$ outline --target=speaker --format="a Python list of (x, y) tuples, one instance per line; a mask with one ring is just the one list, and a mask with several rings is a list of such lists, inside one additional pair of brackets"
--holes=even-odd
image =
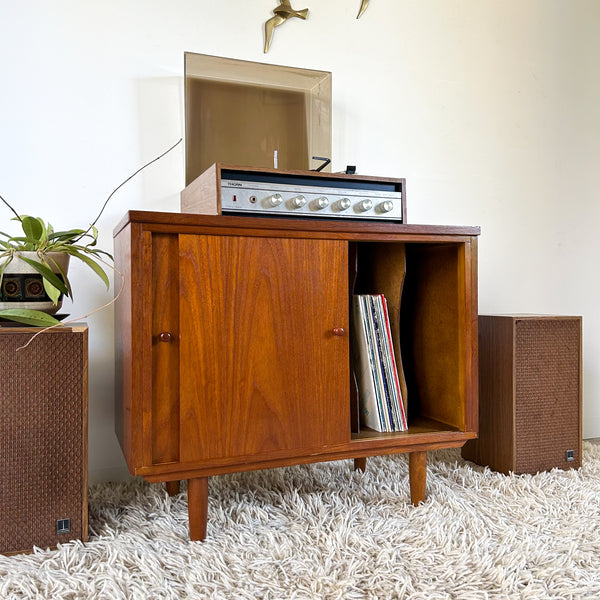
[(32, 339), (40, 328), (11, 326), (2, 323), (0, 333), (0, 553), (8, 554), (31, 551), (34, 546), (46, 548), (75, 539), (87, 540), (87, 355), (88, 334), (86, 326), (61, 327), (44, 332)]
[(479, 315), (479, 438), (466, 443), (462, 450), (462, 457), (504, 473), (523, 474), (549, 470), (555, 467), (564, 469), (581, 467), (582, 427), (582, 318), (578, 316), (504, 315), (492, 316)]

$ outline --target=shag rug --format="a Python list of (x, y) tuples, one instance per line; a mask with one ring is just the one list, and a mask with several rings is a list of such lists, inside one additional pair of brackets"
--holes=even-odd
[(505, 476), (461, 460), (458, 449), (429, 453), (426, 502), (415, 508), (409, 502), (407, 456), (401, 455), (369, 459), (366, 473), (353, 472), (350, 460), (215, 477), (210, 480), (208, 539), (204, 542), (188, 542), (186, 492), (169, 499), (162, 486), (137, 480), (126, 483), (97, 485), (90, 488), (90, 542), (71, 542), (54, 551), (38, 550), (28, 556), (0, 557), (0, 598), (99, 599), (332, 599), (463, 599), (600, 599), (600, 447), (584, 441), (583, 467), (579, 470), (546, 472), (532, 476)]

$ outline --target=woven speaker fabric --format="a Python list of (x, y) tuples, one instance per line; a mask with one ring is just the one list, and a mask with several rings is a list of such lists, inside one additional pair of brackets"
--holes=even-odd
[[(580, 358), (581, 346), (580, 321), (576, 319), (534, 319), (517, 321), (515, 325), (515, 426), (516, 440), (515, 473), (534, 473), (558, 466), (571, 466), (577, 468), (582, 464), (579, 454), (580, 440)], [(574, 450), (575, 460), (570, 463), (565, 463), (566, 450)]]
[[(29, 341), (34, 332), (11, 332), (9, 328), (0, 328), (0, 552), (5, 553), (31, 550), (34, 546), (49, 547), (77, 538), (87, 539), (87, 518), (83, 516), (87, 507), (87, 464), (86, 435), (87, 419), (86, 400), (87, 336), (80, 332), (46, 332), (39, 336), (25, 349), (16, 350)], [(57, 534), (57, 521), (70, 519), (70, 532)]]

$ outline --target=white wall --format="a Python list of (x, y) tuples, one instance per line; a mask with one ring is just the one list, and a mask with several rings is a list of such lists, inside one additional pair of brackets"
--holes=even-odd
[[(335, 171), (355, 163), (362, 174), (407, 177), (409, 222), (481, 225), (479, 273), (480, 312), (534, 312), (584, 315), (584, 437), (600, 436), (600, 326), (597, 225), (600, 209), (594, 178), (600, 161), (600, 2), (589, 0), (374, 0), (360, 21), (355, 19), (360, 0), (295, 1), (295, 8), (311, 8), (308, 21), (293, 20), (277, 30), (269, 55), (262, 54), (262, 28), (277, 0), (192, 1), (110, 0), (92, 3), (69, 0), (0, 0), (0, 193), (23, 213), (52, 218), (55, 227), (86, 226), (115, 186), (183, 135), (182, 75), (184, 50), (333, 72), (333, 159)], [(91, 481), (125, 476), (124, 462), (113, 431), (113, 343), (112, 310), (90, 316), (90, 375), (89, 456)], [(178, 194), (183, 185), (183, 149), (179, 148), (122, 189), (112, 200), (100, 223), (102, 248), (112, 249), (112, 229), (128, 209), (178, 210)], [(74, 266), (75, 303), (65, 308), (73, 315), (83, 315), (109, 298), (99, 282)], [(9, 212), (0, 207), (1, 230), (8, 229)]]

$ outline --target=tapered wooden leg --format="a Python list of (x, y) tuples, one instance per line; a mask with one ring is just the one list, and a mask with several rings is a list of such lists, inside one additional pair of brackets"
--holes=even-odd
[(414, 506), (416, 506), (425, 500), (426, 479), (427, 451), (409, 452), (409, 474), (411, 501)]
[(168, 495), (172, 497), (178, 494), (180, 490), (180, 482), (178, 481), (167, 481), (165, 485)]
[(366, 469), (367, 458), (365, 457), (361, 457), (359, 458), (355, 458), (354, 461), (354, 470), (359, 470), (364, 473)]
[(208, 477), (188, 479), (188, 509), (190, 536), (191, 541), (202, 541), (206, 538), (208, 505)]

